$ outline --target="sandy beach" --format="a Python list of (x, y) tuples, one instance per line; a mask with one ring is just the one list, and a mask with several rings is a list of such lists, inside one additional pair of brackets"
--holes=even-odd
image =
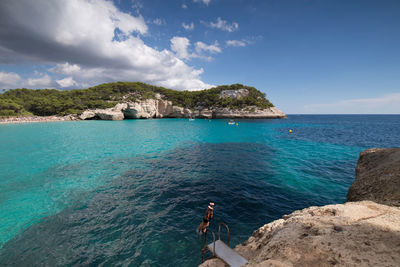
[(26, 123), (45, 122), (64, 121), (68, 121), (77, 120), (74, 116), (70, 115), (66, 116), (34, 116), (22, 117), (18, 117), (0, 118), (0, 124), (15, 124)]

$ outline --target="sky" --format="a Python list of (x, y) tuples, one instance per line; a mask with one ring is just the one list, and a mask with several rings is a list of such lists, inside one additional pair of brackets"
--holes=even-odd
[(396, 0), (165, 0), (34, 0), (0, 0), (0, 89), (22, 88), (54, 88), (62, 90), (84, 88), (106, 82), (121, 81), (139, 81), (179, 90), (198, 90), (219, 85), (239, 83), (255, 87), (266, 94), (273, 104), (288, 114), (400, 114), (400, 1)]

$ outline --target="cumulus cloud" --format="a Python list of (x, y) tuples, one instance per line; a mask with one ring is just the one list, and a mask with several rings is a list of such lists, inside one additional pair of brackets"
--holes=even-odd
[(240, 47), (245, 47), (247, 44), (248, 43), (242, 40), (227, 40), (226, 43), (227, 46)]
[(216, 53), (221, 53), (222, 51), (217, 41), (214, 42), (214, 44), (208, 45), (200, 41), (195, 43), (194, 47), (194, 51), (190, 51), (191, 47), (190, 40), (185, 37), (178, 37), (176, 36), (171, 39), (171, 50), (175, 52), (177, 57), (185, 60), (189, 60), (193, 58), (198, 58), (208, 60), (212, 60), (211, 56), (207, 55), (207, 53), (215, 54)]
[(16, 73), (9, 72), (11, 73), (0, 72), (0, 88), (8, 88), (13, 87), (18, 84), (22, 81), (22, 78)]
[(28, 78), (26, 81), (27, 87), (34, 88), (42, 88), (51, 87), (52, 85), (52, 80), (48, 74), (46, 74), (42, 76), (37, 78)]
[(231, 32), (237, 31), (239, 27), (239, 24), (235, 22), (230, 23), (225, 20), (222, 20), (219, 16), (216, 21), (217, 22), (204, 23), (207, 25), (212, 28), (220, 29), (221, 30)]
[(188, 46), (189, 48), (190, 43), (189, 39), (184, 37), (179, 37), (175, 36), (170, 40), (171, 44), (171, 50), (175, 52), (178, 57), (182, 59), (189, 59), (191, 56), (188, 51)]
[(208, 45), (202, 42), (196, 42), (195, 47), (195, 51), (196, 49), (197, 54), (201, 55), (203, 51), (207, 51), (213, 53), (221, 53), (222, 50), (221, 49), (219, 46), (219, 44), (216, 40), (213, 45)]
[(193, 2), (198, 3), (202, 3), (208, 6), (211, 1), (212, 0), (193, 0)]
[(184, 2), (181, 7), (184, 9), (187, 9), (188, 8), (186, 4)]
[(182, 22), (182, 27), (186, 30), (190, 31), (194, 29), (194, 23), (193, 22), (189, 24), (183, 23)]
[(10, 72), (8, 73), (4, 72), (0, 72), (0, 88), (8, 89), (11, 88), (21, 88), (25, 87), (30, 88), (48, 88), (53, 86), (54, 84), (52, 81), (51, 77), (47, 74), (42, 74), (37, 77), (33, 78), (23, 79), (21, 76), (16, 73)]
[[(55, 1), (39, 0), (35, 1), (25, 0), (16, 1), (8, 0), (1, 0), (0, 5), (0, 55), (1, 63), (11, 63), (16, 53), (21, 57), (14, 63), (19, 63), (22, 59), (32, 63), (57, 64), (49, 70), (54, 75), (56, 80), (50, 83), (60, 86), (70, 84), (79, 87), (84, 87), (102, 82), (125, 80), (130, 81), (140, 81), (177, 89), (198, 89), (207, 88), (212, 86), (201, 81), (200, 74), (204, 71), (189, 66), (169, 50), (157, 50), (145, 44), (140, 36), (148, 32), (148, 27), (141, 15), (134, 16), (119, 10), (112, 1), (100, 0), (95, 1), (83, 0), (73, 0)], [(51, 80), (51, 76), (31, 79), (30, 84), (35, 85), (43, 84)]]
[(64, 63), (58, 64), (54, 67), (49, 69), (51, 72), (60, 74), (69, 75), (75, 74), (81, 70), (81, 68), (76, 64), (70, 64), (66, 62)]
[(66, 77), (66, 78), (58, 80), (56, 80), (57, 84), (63, 88), (66, 88), (71, 87), (76, 85), (76, 83), (73, 79), (72, 77)]
[(400, 114), (400, 93), (394, 93), (381, 96), (374, 98), (368, 98), (356, 99), (344, 100), (332, 103), (320, 104), (314, 104), (305, 106), (305, 110), (310, 113), (331, 114)]

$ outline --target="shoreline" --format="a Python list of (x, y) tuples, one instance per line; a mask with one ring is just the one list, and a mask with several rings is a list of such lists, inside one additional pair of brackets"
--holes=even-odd
[(70, 115), (69, 115), (61, 117), (59, 116), (33, 116), (17, 117), (1, 118), (0, 121), (0, 125), (3, 124), (17, 124), (32, 123), (47, 122), (68, 121), (74, 121), (77, 119)]
[[(37, 123), (46, 122), (69, 121), (85, 121), (74, 115), (68, 115), (63, 117), (57, 116), (32, 116), (18, 117), (0, 118), (0, 125), (5, 124), (14, 124)], [(286, 117), (270, 116), (272, 117), (259, 117), (261, 118), (253, 117), (232, 117), (210, 118), (194, 118), (197, 119), (204, 119), (209, 120), (214, 119), (212, 120), (219, 119), (248, 119), (252, 120), (265, 119), (277, 119), (288, 118)], [(162, 118), (149, 118), (152, 119), (167, 119), (174, 118), (183, 119), (187, 119), (190, 117), (166, 117)], [(134, 119), (122, 119), (125, 120), (136, 120)], [(108, 121), (118, 121), (116, 120), (105, 120)], [(102, 120), (101, 118), (96, 120)], [(139, 120), (144, 119), (140, 118)]]

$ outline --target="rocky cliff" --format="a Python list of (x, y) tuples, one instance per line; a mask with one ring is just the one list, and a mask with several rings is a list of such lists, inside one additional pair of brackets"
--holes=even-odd
[[(98, 109), (86, 110), (78, 117), (83, 120), (90, 119), (112, 120), (135, 119), (162, 118), (189, 118), (189, 117), (214, 119), (215, 118), (283, 118), (287, 117), (284, 113), (275, 107), (270, 107), (263, 109), (256, 106), (249, 105), (244, 108), (212, 107), (205, 107), (199, 106), (192, 108), (186, 108), (173, 105), (173, 101), (165, 100), (162, 95), (157, 94), (154, 99), (146, 99), (133, 102), (127, 102), (119, 103), (114, 107), (106, 109)], [(247, 89), (240, 89), (236, 90), (227, 90), (221, 91), (219, 97), (221, 98), (236, 99), (240, 99), (247, 96), (249, 92)]]
[[(365, 200), (356, 202), (318, 207), (310, 207), (284, 216), (280, 219), (267, 224), (256, 230), (248, 240), (234, 249), (250, 261), (244, 266), (400, 266), (400, 210), (398, 206), (399, 200), (400, 148), (395, 149), (372, 149), (362, 152), (357, 166), (356, 179), (349, 192), (348, 200)], [(201, 267), (226, 266), (220, 259), (213, 259), (202, 264)]]
[(347, 197), (347, 201), (371, 200), (383, 204), (395, 206), (400, 206), (400, 149), (396, 148), (392, 148), (390, 149), (369, 149), (360, 153), (360, 155), (356, 170), (356, 178), (349, 190)]
[(84, 89), (65, 90), (47, 89), (28, 90), (24, 88), (8, 90), (0, 96), (0, 117), (59, 116), (74, 115), (79, 114), (81, 119), (93, 119), (116, 120), (135, 118), (152, 118), (175, 117), (179, 118), (193, 116), (205, 118), (270, 118), (285, 117), (285, 115), (280, 111), (267, 99), (266, 94), (253, 87), (240, 84), (222, 85), (207, 89), (192, 91), (180, 91), (138, 82), (113, 82), (98, 85)]

